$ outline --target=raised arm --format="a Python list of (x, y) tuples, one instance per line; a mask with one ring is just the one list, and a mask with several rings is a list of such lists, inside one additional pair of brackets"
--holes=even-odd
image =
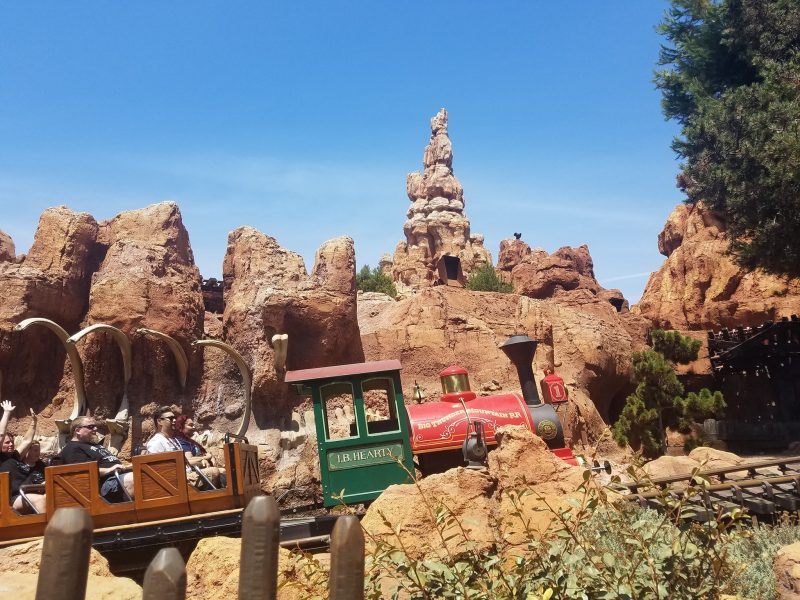
[(0, 407), (3, 411), (3, 415), (0, 418), (0, 440), (5, 435), (10, 417), (15, 408), (10, 401), (7, 400), (0, 402)]
[(34, 440), (37, 428), (38, 418), (33, 409), (30, 409), (31, 417), (31, 423), (28, 429), (24, 435), (22, 441), (17, 449), (20, 455), (23, 456), (25, 452)]

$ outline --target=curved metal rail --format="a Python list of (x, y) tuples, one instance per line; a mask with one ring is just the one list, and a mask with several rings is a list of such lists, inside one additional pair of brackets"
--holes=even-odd
[(74, 341), (70, 339), (69, 334), (59, 325), (50, 319), (42, 318), (29, 318), (23, 320), (14, 327), (14, 331), (23, 331), (33, 325), (38, 325), (43, 326), (51, 331), (58, 337), (65, 349), (70, 362), (73, 377), (75, 385), (75, 397), (72, 410), (68, 418), (69, 422), (79, 416), (84, 414), (86, 407), (86, 401), (84, 385), (84, 376), (82, 363)]
[(122, 355), (123, 363), (123, 396), (117, 413), (114, 419), (118, 424), (127, 421), (129, 411), (128, 398), (128, 385), (132, 376), (131, 345), (130, 341), (124, 332), (113, 326), (102, 323), (98, 323), (89, 326), (71, 336), (67, 341), (74, 344), (87, 335), (95, 331), (104, 331), (110, 333), (119, 347)]

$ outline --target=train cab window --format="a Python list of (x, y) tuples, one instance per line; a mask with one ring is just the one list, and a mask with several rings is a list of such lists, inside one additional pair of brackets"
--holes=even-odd
[(348, 382), (334, 382), (321, 386), (320, 390), (322, 399), (326, 440), (332, 440), (345, 439), (358, 436), (357, 424), (354, 409), (354, 397), (352, 385)]
[(394, 389), (392, 380), (386, 377), (369, 379), (362, 382), (362, 391), (363, 395), (368, 434), (394, 432), (399, 430), (399, 422), (397, 418)]

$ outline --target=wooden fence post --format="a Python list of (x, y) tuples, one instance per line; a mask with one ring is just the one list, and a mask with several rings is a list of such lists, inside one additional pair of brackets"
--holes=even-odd
[(243, 514), (239, 586), (239, 600), (275, 600), (277, 596), (280, 519), (280, 511), (274, 496), (257, 496), (250, 501)]
[(88, 577), (88, 570), (93, 528), (91, 516), (83, 507), (58, 508), (45, 530), (35, 600), (50, 600), (57, 598), (64, 600), (84, 600)]
[(329, 584), (330, 600), (364, 600), (364, 576), (365, 572), (364, 561), (365, 544), (364, 537), (359, 520), (355, 516), (349, 515), (338, 518), (332, 533), (331, 550), (331, 566)]
[(146, 571), (143, 584), (143, 600), (184, 600), (186, 589), (186, 573), (185, 564), (179, 551), (175, 548), (162, 548), (151, 562)]

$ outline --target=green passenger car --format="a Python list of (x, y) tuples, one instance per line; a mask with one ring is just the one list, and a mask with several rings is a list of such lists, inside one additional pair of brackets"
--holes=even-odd
[(399, 372), (402, 366), (397, 359), (286, 372), (286, 383), (300, 385), (311, 391), (319, 452), (324, 504), (329, 507), (344, 503), (352, 504), (373, 501), (390, 484), (408, 483), (413, 480), (414, 467), (409, 440), (409, 424), (403, 397)]

